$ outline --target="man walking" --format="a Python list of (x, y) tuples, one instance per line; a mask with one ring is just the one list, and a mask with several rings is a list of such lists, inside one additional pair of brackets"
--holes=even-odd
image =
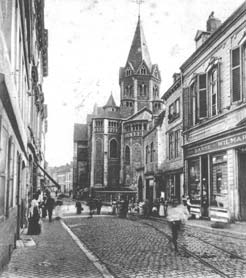
[(55, 201), (50, 195), (49, 193), (46, 203), (46, 207), (48, 212), (49, 222), (52, 222), (52, 218), (53, 210), (55, 206)]

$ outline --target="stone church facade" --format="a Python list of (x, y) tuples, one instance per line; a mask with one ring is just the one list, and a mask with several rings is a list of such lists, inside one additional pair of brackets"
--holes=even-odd
[[(87, 120), (86, 127), (80, 130), (86, 131), (87, 135), (81, 133), (81, 137), (86, 138), (88, 155), (88, 172), (87, 181), (83, 184), (74, 184), (74, 188), (83, 188), (89, 185), (90, 189), (109, 191), (126, 191), (132, 190), (137, 193), (138, 179), (138, 169), (144, 166), (143, 137), (153, 124), (158, 115), (163, 110), (162, 101), (159, 95), (161, 79), (159, 70), (157, 64), (152, 64), (150, 57), (141, 22), (139, 17), (127, 60), (125, 66), (120, 68), (119, 73), (120, 99), (120, 106), (117, 106), (111, 94), (106, 104), (102, 107), (95, 106), (92, 114), (87, 115)], [(74, 128), (79, 128), (76, 124)], [(138, 197), (142, 200), (142, 195)], [(77, 156), (75, 149), (75, 157)]]

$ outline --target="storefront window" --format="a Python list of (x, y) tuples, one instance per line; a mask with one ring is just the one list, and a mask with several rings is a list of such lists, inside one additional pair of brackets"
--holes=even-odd
[(191, 201), (200, 203), (201, 198), (201, 192), (200, 173), (200, 166), (199, 159), (197, 159), (189, 161), (189, 190)]
[(167, 185), (168, 190), (168, 194), (167, 198), (171, 200), (173, 200), (175, 195), (175, 190), (174, 181), (174, 177), (175, 176), (172, 175), (168, 176), (168, 187)]
[(224, 207), (226, 199), (227, 191), (227, 157), (226, 153), (221, 153), (212, 156), (212, 172), (211, 193), (211, 205), (220, 206), (220, 207)]

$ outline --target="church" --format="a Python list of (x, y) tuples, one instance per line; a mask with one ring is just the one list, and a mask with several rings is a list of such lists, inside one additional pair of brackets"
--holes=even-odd
[(105, 105), (101, 107), (94, 106), (93, 113), (87, 115), (87, 124), (74, 124), (74, 157), (73, 184), (74, 192), (95, 192), (105, 199), (119, 198), (119, 194), (125, 193), (131, 195), (139, 200), (143, 200), (143, 185), (139, 181), (139, 169), (144, 168), (144, 136), (154, 124), (163, 109), (163, 102), (159, 95), (161, 80), (160, 72), (157, 64), (152, 64), (141, 21), (139, 15), (135, 32), (126, 63), (124, 66), (119, 68), (120, 106), (117, 106), (111, 93)]

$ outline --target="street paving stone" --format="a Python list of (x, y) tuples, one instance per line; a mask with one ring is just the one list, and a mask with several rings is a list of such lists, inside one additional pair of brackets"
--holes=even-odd
[[(153, 219), (145, 219), (137, 217), (128, 219), (121, 219), (114, 216), (105, 215), (89, 218), (86, 206), (81, 216), (75, 214), (75, 206), (66, 205), (63, 209), (66, 215), (63, 220), (87, 248), (98, 258), (98, 262), (103, 264), (115, 278), (125, 277), (136, 278), (165, 278), (181, 277), (188, 278), (216, 278), (221, 276), (197, 260), (180, 249), (178, 253), (175, 252), (172, 244), (162, 231), (170, 235), (170, 229), (165, 221), (153, 221)], [(0, 278), (63, 277), (74, 277), (95, 278), (103, 276), (77, 245), (58, 220), (49, 224), (46, 219), (43, 224), (43, 230), (40, 236), (23, 236), (23, 240), (31, 237), (36, 245), (29, 247), (15, 249), (7, 269), (1, 274)], [(222, 232), (210, 233), (205, 229), (185, 225), (179, 235), (179, 243), (198, 255), (232, 277), (241, 278), (246, 277), (246, 262), (231, 257), (222, 251), (199, 240), (201, 238), (220, 247), (246, 258), (246, 236), (231, 236)]]
[[(184, 246), (190, 251), (201, 257), (204, 260), (211, 264), (218, 269), (222, 271), (228, 275), (228, 277), (246, 277), (246, 261), (238, 259), (223, 251), (215, 247), (217, 246), (221, 248), (239, 255), (240, 254), (236, 251), (240, 249), (239, 246), (246, 248), (246, 244), (245, 241), (242, 241), (242, 236), (237, 239), (235, 237), (223, 236), (219, 234), (212, 234), (206, 235), (206, 230), (202, 229), (193, 229), (189, 226), (185, 227), (182, 227), (179, 237), (179, 243)], [(170, 234), (170, 230), (165, 222), (151, 221), (144, 219), (139, 221), (143, 223), (150, 223), (157, 228), (165, 232)], [(198, 239), (199, 238), (204, 239), (209, 242), (215, 246), (209, 245)], [(234, 248), (226, 244), (229, 242), (234, 242), (235, 246)], [(218, 244), (218, 240), (223, 241), (223, 244)], [(193, 237), (191, 236), (195, 234), (198, 238)]]
[(70, 235), (65, 231), (60, 222), (56, 220), (49, 224), (46, 219), (43, 223), (43, 230), (40, 235), (24, 236), (25, 238), (31, 237), (37, 245), (30, 247), (16, 248), (12, 255), (11, 260), (8, 266), (0, 276), (0, 278), (31, 278), (42, 277), (55, 278), (59, 277), (66, 278), (79, 278), (83, 277), (88, 278), (102, 278), (101, 274), (88, 259), (84, 253), (79, 248), (72, 239)]
[(221, 277), (209, 268), (183, 252), (176, 253), (173, 249), (172, 243), (167, 238), (151, 227), (143, 225), (140, 221), (131, 221), (127, 219), (121, 219), (114, 217), (108, 218), (92, 218), (66, 219), (65, 221), (68, 226), (71, 225), (72, 230), (83, 242), (106, 266), (115, 277), (169, 277), (185, 277), (189, 278), (206, 277)]

